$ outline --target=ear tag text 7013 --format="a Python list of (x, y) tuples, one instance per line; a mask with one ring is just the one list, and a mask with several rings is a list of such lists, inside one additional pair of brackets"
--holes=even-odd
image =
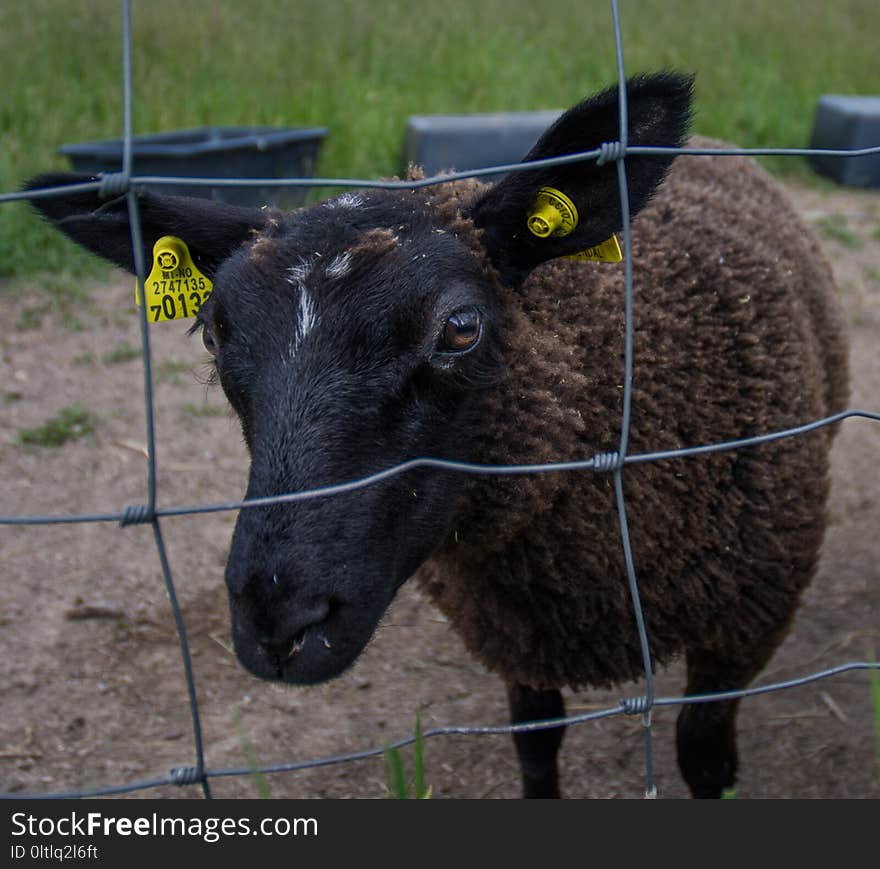
[[(209, 278), (202, 274), (195, 265), (187, 245), (182, 239), (172, 236), (164, 236), (157, 240), (153, 248), (153, 264), (145, 283), (149, 322), (156, 322), (194, 317), (211, 293), (213, 285)], [(136, 282), (135, 291), (135, 302), (140, 306), (140, 293)]]
[[(539, 238), (567, 236), (578, 226), (579, 218), (576, 207), (570, 198), (556, 188), (544, 187), (539, 190), (527, 220), (527, 225), (531, 233)], [(602, 262), (621, 262), (622, 256), (616, 236), (612, 236), (599, 244), (563, 257), (569, 259)]]

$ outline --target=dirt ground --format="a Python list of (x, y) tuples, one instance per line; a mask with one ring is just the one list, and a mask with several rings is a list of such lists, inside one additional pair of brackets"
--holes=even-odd
[[(149, 526), (119, 529), (112, 523), (0, 528), (0, 650), (2, 693), (0, 724), (0, 791), (22, 793), (84, 789), (164, 777), (171, 767), (193, 764), (192, 733), (178, 645)], [(473, 662), (443, 619), (414, 589), (405, 586), (364, 656), (350, 672), (329, 685), (308, 689), (267, 685), (246, 674), (230, 652), (223, 570), (235, 514), (220, 513), (162, 521), (194, 660), (207, 765), (214, 769), (317, 758), (372, 747), (411, 733), (417, 709), (425, 726), (505, 723), (506, 703), (502, 683)], [(110, 284), (90, 289), (91, 302), (65, 315), (52, 308), (41, 290), (0, 295), (0, 515), (112, 512), (146, 501), (142, 362), (127, 349), (139, 343), (130, 278), (118, 274)], [(849, 419), (835, 442), (830, 526), (821, 566), (788, 639), (759, 681), (766, 684), (874, 655), (880, 648), (880, 423)], [(740, 797), (880, 797), (880, 770), (867, 672), (855, 672), (745, 701), (740, 715)], [(247, 462), (237, 426), (218, 388), (200, 384), (205, 358), (199, 339), (185, 337), (186, 323), (153, 326), (159, 505), (210, 503), (238, 498), (244, 490)], [(880, 411), (880, 193), (792, 188), (792, 196), (817, 233), (837, 273), (852, 330), (853, 407)], [(569, 729), (561, 757), (563, 789), (569, 798), (639, 798), (646, 782), (641, 719), (619, 716)], [(519, 796), (518, 768), (508, 736), (442, 737), (427, 741), (426, 776), (436, 798), (511, 798)], [(267, 777), (271, 797), (382, 797), (386, 794), (384, 764), (379, 758)], [(74, 401), (83, 403), (99, 419), (94, 433), (57, 448), (18, 445), (19, 431), (40, 425)], [(675, 708), (654, 712), (655, 775), (660, 798), (687, 796), (674, 762)], [(632, 684), (613, 692), (567, 692), (569, 712), (606, 708), (642, 689)], [(212, 780), (213, 793), (222, 797), (257, 797), (260, 780), (245, 776)], [(658, 674), (658, 695), (678, 696), (684, 688), (678, 665)], [(130, 796), (198, 797), (199, 789), (165, 786)]]

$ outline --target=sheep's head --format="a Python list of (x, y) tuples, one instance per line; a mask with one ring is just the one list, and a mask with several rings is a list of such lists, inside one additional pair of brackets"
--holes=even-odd
[[(186, 241), (199, 268), (214, 279), (214, 290), (196, 320), (224, 391), (238, 415), (251, 456), (249, 499), (314, 489), (363, 477), (411, 458), (430, 456), (468, 460), (482, 396), (503, 378), (504, 320), (501, 287), (515, 292), (538, 263), (597, 245), (621, 228), (616, 166), (581, 162), (511, 174), (496, 185), (344, 193), (324, 203), (283, 215), (205, 201), (144, 193), (138, 200), (147, 262), (158, 237), (175, 234)], [(226, 571), (235, 648), (242, 663), (259, 677), (297, 683), (319, 682), (341, 673), (364, 649), (397, 589), (451, 532), (462, 478), (444, 471), (420, 469), (394, 476), (363, 489), (308, 500), (242, 509), (238, 518)], [(94, 193), (33, 200), (33, 204), (73, 240), (132, 270), (126, 201), (100, 201)], [(661, 74), (629, 82), (630, 142), (675, 147), (682, 142), (689, 114), (690, 80)], [(617, 100), (614, 88), (576, 106), (551, 127), (525, 159), (533, 160), (587, 150), (617, 138)], [(540, 189), (563, 190), (582, 217), (568, 234), (534, 234), (526, 225)], [(626, 159), (632, 214), (648, 200), (672, 160), (666, 156)], [(81, 181), (83, 177), (52, 175), (33, 180), (31, 188)]]
[[(239, 416), (251, 456), (248, 498), (316, 488), (356, 479), (417, 456), (466, 457), (478, 397), (500, 377), (498, 313), (492, 279), (458, 237), (428, 218), (423, 196), (374, 192), (342, 196), (272, 223), (229, 258), (216, 273), (214, 292), (197, 317), (223, 389)], [(296, 503), (246, 509), (239, 515), (226, 572), (235, 645), (242, 662), (258, 675), (290, 681), (318, 681), (336, 674), (360, 653), (397, 589), (447, 532), (459, 479), (448, 474), (413, 471), (353, 492)]]

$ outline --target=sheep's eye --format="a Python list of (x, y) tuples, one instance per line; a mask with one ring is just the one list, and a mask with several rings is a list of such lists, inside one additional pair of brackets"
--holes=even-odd
[(217, 351), (217, 343), (210, 329), (206, 325), (202, 331), (202, 338), (205, 349), (212, 355), (216, 355)]
[(448, 352), (461, 352), (469, 349), (476, 344), (481, 335), (482, 329), (481, 314), (477, 308), (471, 307), (457, 311), (447, 318), (441, 336), (441, 350)]

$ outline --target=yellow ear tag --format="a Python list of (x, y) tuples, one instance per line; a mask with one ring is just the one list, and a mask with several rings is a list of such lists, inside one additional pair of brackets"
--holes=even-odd
[(531, 233), (540, 238), (555, 237), (563, 237), (571, 233), (578, 224), (578, 214), (574, 203), (561, 191), (548, 187), (544, 187), (539, 190), (527, 220), (527, 225)]
[[(571, 199), (555, 188), (545, 187), (539, 190), (531, 211), (527, 219), (527, 225), (532, 234), (540, 238), (568, 236), (577, 226), (579, 219), (577, 210)], [(621, 262), (623, 257), (616, 236), (612, 236), (600, 244), (564, 257), (568, 259), (601, 262)]]
[(622, 253), (615, 234), (610, 237), (610, 238), (593, 247), (587, 249), (564, 257), (568, 259), (601, 262), (621, 262), (623, 258)]
[[(186, 243), (182, 239), (172, 236), (164, 236), (156, 241), (153, 248), (153, 264), (145, 283), (149, 322), (156, 322), (193, 317), (208, 298), (213, 288), (213, 283), (196, 268)], [(136, 282), (135, 289), (136, 304), (140, 305), (140, 293)]]

